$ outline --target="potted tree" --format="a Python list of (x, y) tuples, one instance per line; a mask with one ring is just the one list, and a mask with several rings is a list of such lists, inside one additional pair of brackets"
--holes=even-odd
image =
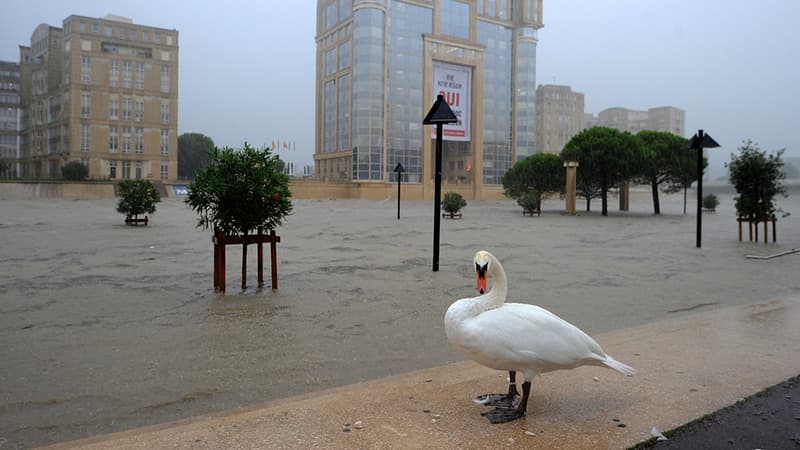
[[(156, 209), (156, 204), (161, 201), (160, 194), (151, 181), (142, 179), (132, 180), (128, 179), (122, 181), (117, 184), (120, 199), (117, 206), (117, 211), (126, 215), (125, 223), (129, 225), (137, 225), (142, 224), (146, 226), (150, 220), (145, 214), (153, 214)], [(140, 215), (145, 215), (143, 218), (139, 218)]]
[(456, 218), (460, 218), (463, 216), (460, 212), (461, 209), (466, 206), (466, 202), (463, 197), (459, 194), (455, 192), (448, 192), (443, 196), (442, 206), (446, 213), (443, 213), (443, 217)]
[(787, 192), (785, 186), (780, 182), (786, 177), (781, 169), (783, 165), (781, 158), (784, 150), (779, 150), (774, 154), (768, 154), (751, 141), (747, 139), (739, 149), (739, 155), (731, 155), (731, 161), (725, 164), (729, 171), (729, 178), (737, 193), (735, 204), (739, 226), (739, 237), (741, 241), (741, 225), (743, 221), (748, 222), (751, 229), (756, 224), (756, 240), (758, 240), (758, 223), (764, 222), (764, 238), (766, 242), (767, 225), (769, 221), (773, 223), (773, 240), (775, 240), (775, 214), (776, 210), (775, 197), (779, 195), (786, 196)]
[(719, 201), (716, 195), (712, 193), (707, 195), (703, 197), (702, 203), (703, 210), (706, 212), (714, 213), (716, 208), (719, 204)]
[(534, 212), (537, 216), (541, 215), (541, 193), (536, 190), (531, 190), (526, 193), (518, 197), (517, 200), (518, 205), (523, 208), (523, 215), (528, 215), (533, 216)]
[[(224, 245), (242, 243), (242, 289), (246, 289), (246, 270), (247, 244), (259, 244), (259, 262), (261, 262), (261, 244), (267, 242), (271, 243), (273, 288), (277, 288), (275, 245), (280, 240), (275, 231), (292, 209), (288, 177), (280, 170), (282, 162), (266, 147), (258, 150), (246, 143), (241, 149), (223, 148), (214, 148), (211, 153), (211, 163), (196, 172), (195, 180), (190, 184), (186, 203), (200, 216), (196, 227), (214, 230), (215, 254), (215, 287), (224, 292)], [(259, 269), (259, 288), (262, 284), (262, 271)]]

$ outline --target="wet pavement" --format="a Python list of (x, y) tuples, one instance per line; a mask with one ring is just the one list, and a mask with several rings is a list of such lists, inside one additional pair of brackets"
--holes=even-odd
[(591, 449), (624, 448), (651, 438), (651, 430), (669, 430), (728, 405), (800, 372), (800, 296), (756, 304), (726, 308), (597, 335), (599, 343), (617, 358), (638, 368), (639, 374), (628, 378), (607, 369), (588, 367), (545, 374), (534, 381), (528, 414), (524, 419), (492, 426), (479, 413), (487, 409), (471, 402), (478, 394), (505, 390), (505, 375), (468, 361), (264, 404), (237, 411), (59, 445), (53, 449), (82, 448), (266, 448), (540, 448)]

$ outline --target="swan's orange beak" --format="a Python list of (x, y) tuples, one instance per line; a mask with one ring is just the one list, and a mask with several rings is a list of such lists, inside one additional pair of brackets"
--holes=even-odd
[(477, 289), (480, 294), (484, 294), (487, 289), (487, 266), (481, 266), (476, 263), (477, 285)]

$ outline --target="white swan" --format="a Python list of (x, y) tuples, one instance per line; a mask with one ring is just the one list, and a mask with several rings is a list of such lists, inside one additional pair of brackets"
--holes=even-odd
[[(514, 420), (525, 415), (532, 379), (538, 374), (561, 369), (570, 369), (585, 365), (593, 365), (611, 368), (631, 377), (637, 371), (607, 355), (595, 340), (573, 325), (545, 309), (534, 305), (515, 303), (505, 303), (507, 291), (506, 276), (501, 264), (491, 253), (482, 250), (476, 253), (474, 259), (480, 296), (458, 300), (449, 307), (445, 316), (445, 330), (450, 344), (473, 360), (488, 367), (509, 372), (509, 390), (507, 394), (490, 394), (479, 396), (476, 402), (496, 407), (492, 410), (483, 413), (493, 424)], [(523, 393), (517, 407), (513, 407), (518, 395), (515, 380), (516, 370), (524, 374)], [(486, 293), (487, 273), (492, 277), (492, 290)]]

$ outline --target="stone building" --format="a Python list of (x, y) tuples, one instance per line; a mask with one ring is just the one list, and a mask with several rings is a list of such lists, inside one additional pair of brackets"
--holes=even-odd
[(584, 94), (572, 90), (570, 86), (558, 85), (539, 85), (536, 91), (535, 133), (536, 139), (535, 152), (559, 153), (570, 139), (585, 128), (584, 107)]
[(36, 177), (60, 177), (63, 165), (71, 161), (79, 161), (86, 165), (91, 179), (113, 179), (141, 178), (166, 181), (177, 178), (178, 60), (178, 31), (135, 24), (131, 19), (110, 15), (100, 18), (72, 15), (63, 20), (62, 28), (41, 24), (32, 33), (30, 46), (20, 46), (21, 106), (25, 109), (22, 134), (23, 174)]

